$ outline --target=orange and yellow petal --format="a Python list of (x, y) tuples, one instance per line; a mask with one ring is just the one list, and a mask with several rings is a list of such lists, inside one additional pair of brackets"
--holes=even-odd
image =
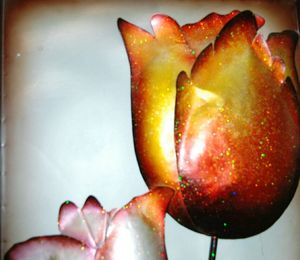
[(177, 76), (181, 70), (190, 70), (194, 60), (194, 57), (191, 52), (185, 41), (179, 25), (170, 17), (162, 15), (155, 15), (151, 21), (155, 37), (152, 36), (139, 28), (124, 21), (119, 22), (119, 27), (125, 43), (131, 66), (131, 81), (133, 127), (136, 152), (140, 167), (148, 185), (151, 187), (165, 185), (176, 187), (177, 177), (176, 159), (173, 136), (173, 130), (176, 80)]
[[(187, 42), (197, 57), (207, 45), (213, 42), (227, 22), (240, 13), (240, 11), (235, 10), (230, 13), (225, 15), (221, 15), (216, 13), (212, 13), (206, 16), (206, 17), (195, 23), (182, 26), (182, 30), (185, 38)], [(264, 23), (264, 19), (260, 16), (256, 16), (256, 22), (258, 27), (261, 27)]]
[[(283, 65), (270, 56), (260, 40), (252, 46), (256, 36), (257, 26), (255, 16), (247, 11), (236, 16), (225, 25), (215, 43), (204, 50), (197, 59), (190, 77), (183, 73), (180, 74), (177, 83), (177, 94), (175, 128), (176, 151), (179, 174), (181, 178), (181, 191), (187, 209), (199, 232), (226, 238), (246, 237), (263, 231), (275, 222), (286, 208), (296, 189), (299, 177), (299, 166), (297, 162), (300, 148), (298, 103), (294, 96), (293, 87), (290, 81), (282, 82), (276, 71), (282, 70)], [(269, 61), (262, 59), (267, 52)]]
[(300, 101), (300, 87), (298, 78), (297, 73), (295, 61), (295, 55), (298, 39), (298, 35), (296, 32), (292, 31), (284, 31), (280, 33), (274, 33), (270, 34), (267, 40), (267, 43), (273, 56), (277, 56), (281, 58), (283, 60), (286, 67), (285, 74), (285, 78), (290, 77), (294, 86), (295, 86), (297, 93), (298, 91), (298, 97)]

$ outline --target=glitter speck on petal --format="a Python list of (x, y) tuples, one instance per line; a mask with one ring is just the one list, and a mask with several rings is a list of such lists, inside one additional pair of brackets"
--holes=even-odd
[[(153, 36), (136, 27), (137, 37), (148, 38), (147, 48), (143, 49), (138, 45), (130, 46), (131, 40), (127, 38), (126, 32), (122, 31), (130, 61), (132, 70), (132, 86), (139, 86), (132, 90), (132, 112), (134, 120), (134, 141), (140, 169), (149, 188), (165, 184), (167, 179), (177, 193), (169, 208), (169, 213), (187, 227), (199, 232), (225, 238), (240, 238), (256, 234), (273, 224), (292, 198), (297, 186), (288, 182), (297, 183), (299, 167), (294, 163), (300, 148), (299, 106), (294, 97), (294, 89), (298, 83), (294, 62), (295, 46), (298, 37), (296, 33), (287, 32), (272, 34), (266, 41), (257, 29), (264, 24), (264, 20), (250, 11), (235, 11), (227, 15), (210, 14), (197, 23), (180, 26), (171, 18), (163, 15), (155, 15)], [(230, 225), (230, 230), (222, 227), (224, 218)], [(157, 116), (153, 117), (156, 111), (160, 111)]]

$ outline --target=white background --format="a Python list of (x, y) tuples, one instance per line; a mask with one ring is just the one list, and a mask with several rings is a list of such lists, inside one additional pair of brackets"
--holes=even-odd
[[(89, 194), (95, 195), (107, 210), (122, 206), (135, 196), (145, 193), (147, 189), (139, 172), (134, 152), (131, 128), (130, 95), (130, 75), (129, 64), (126, 53), (117, 25), (117, 19), (120, 17), (150, 31), (150, 17), (157, 12), (171, 15), (180, 25), (198, 21), (212, 11), (224, 14), (236, 9), (242, 10), (249, 9), (266, 18), (266, 25), (262, 31), (266, 37), (268, 31), (281, 31), (285, 29), (295, 29), (295, 11), (292, 7), (284, 5), (276, 9), (276, 3), (246, 2), (198, 1), (81, 1), (73, 2), (67, 1), (53, 2), (41, 4), (28, 2), (27, 6), (16, 6), (9, 24), (8, 37), (9, 43), (5, 66), (5, 107), (3, 119), (5, 130), (3, 134), (4, 164), (4, 203), (2, 210), (4, 221), (4, 251), (15, 243), (39, 235), (58, 234), (57, 219), (59, 207), (63, 201), (70, 200), (81, 206)], [(219, 240), (217, 260), (249, 260), (258, 259), (279, 260), (284, 259), (295, 260), (300, 259), (300, 193), (299, 188), (294, 199), (282, 217), (267, 231), (251, 238), (238, 240)], [(166, 243), (169, 260), (194, 259), (207, 259), (210, 240), (207, 236), (193, 232), (181, 226), (168, 216), (166, 220)]]

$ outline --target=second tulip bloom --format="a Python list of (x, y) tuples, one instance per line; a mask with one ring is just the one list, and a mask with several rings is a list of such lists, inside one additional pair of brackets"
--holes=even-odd
[(141, 171), (149, 187), (169, 186), (177, 190), (168, 211), (178, 222), (195, 231), (224, 238), (237, 238), (250, 236), (261, 232), (273, 224), (283, 212), (295, 193), (299, 178), (300, 131), (299, 122), (299, 104), (297, 98), (298, 81), (294, 61), (294, 54), (297, 41), (297, 34), (290, 31), (270, 35), (266, 42), (256, 30), (265, 23), (262, 18), (248, 11), (242, 12), (234, 11), (227, 15), (212, 14), (197, 23), (180, 27), (172, 18), (162, 15), (157, 15), (152, 18), (151, 23), (155, 36), (123, 20), (119, 20), (119, 27), (124, 40), (130, 61), (132, 82), (132, 108), (134, 137), (136, 152)]

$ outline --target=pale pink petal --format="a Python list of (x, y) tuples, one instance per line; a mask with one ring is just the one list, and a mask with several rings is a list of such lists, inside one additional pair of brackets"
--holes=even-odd
[(46, 237), (39, 237), (33, 238), (21, 243), (15, 245), (9, 250), (5, 256), (5, 260), (52, 260), (56, 259), (63, 260), (94, 260), (95, 250), (88, 247), (81, 243), (81, 242), (71, 238), (63, 236), (48, 236)]
[(165, 214), (169, 201), (173, 194), (173, 190), (168, 188), (155, 188), (155, 189), (141, 196), (135, 198), (122, 209), (116, 212), (109, 226), (105, 245), (97, 252), (96, 259), (114, 260), (123, 259), (137, 260), (142, 259), (152, 260), (167, 259), (164, 241), (164, 220)]
[(82, 212), (83, 214), (89, 229), (97, 246), (98, 247), (99, 247), (104, 243), (107, 225), (107, 224), (109, 217), (108, 213), (103, 209), (101, 205), (96, 198), (90, 196), (86, 201), (83, 208), (82, 207)]
[(59, 228), (62, 234), (76, 239), (83, 242), (88, 245), (92, 247), (96, 247), (96, 245), (85, 219), (81, 211), (74, 203), (67, 201), (61, 206), (59, 214), (59, 218), (58, 222)]

